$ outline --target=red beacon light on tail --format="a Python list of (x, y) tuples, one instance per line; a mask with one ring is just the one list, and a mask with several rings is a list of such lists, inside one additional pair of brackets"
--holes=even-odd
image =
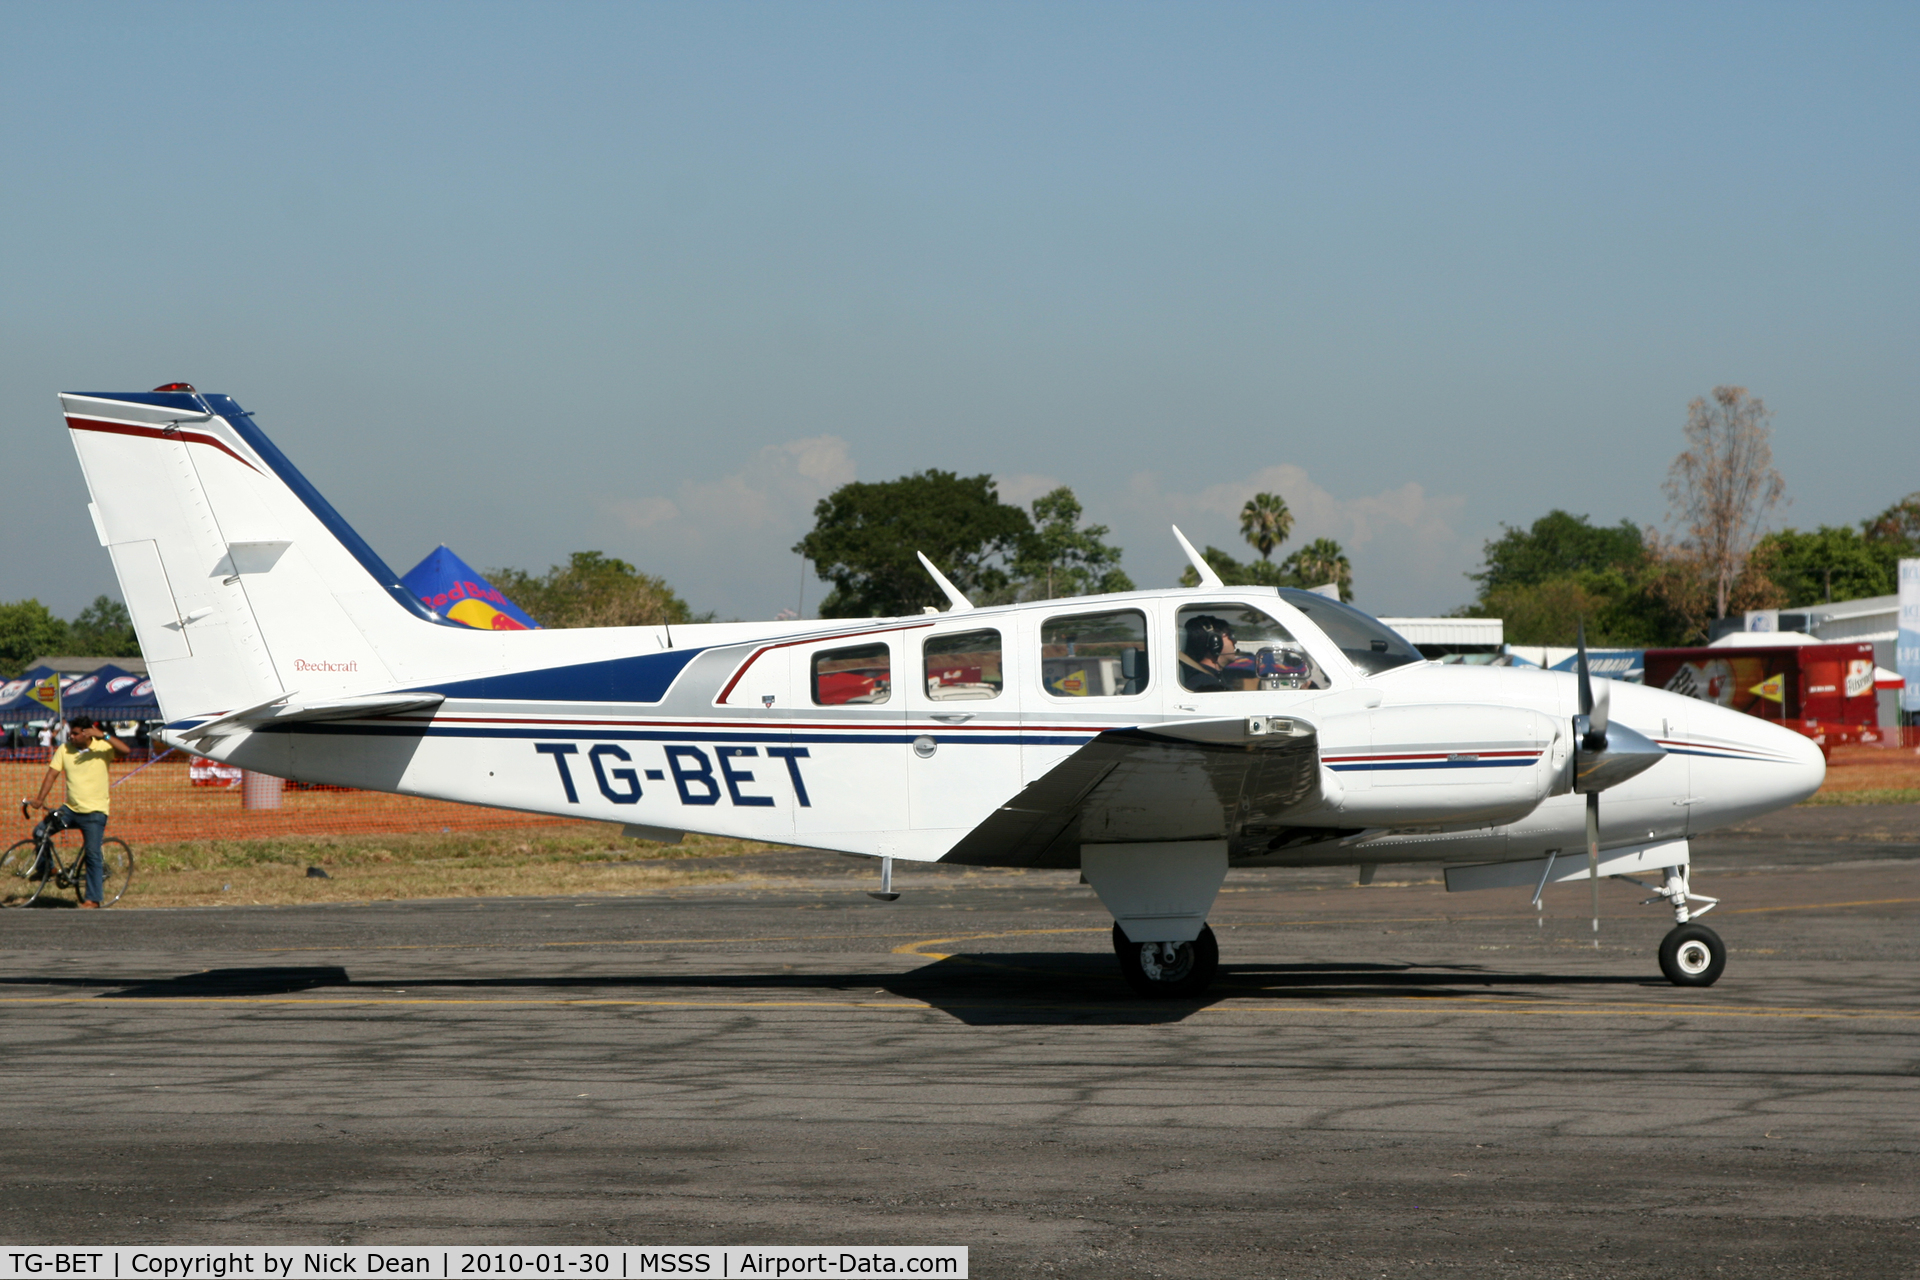
[(193, 394), (197, 392), (192, 384), (184, 382), (172, 382), (153, 388), (153, 393), (180, 392)]

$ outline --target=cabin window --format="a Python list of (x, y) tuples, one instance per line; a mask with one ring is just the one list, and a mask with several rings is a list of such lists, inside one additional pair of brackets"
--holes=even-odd
[(959, 701), (992, 699), (999, 695), (1004, 685), (1001, 634), (993, 628), (928, 637), (924, 645), (924, 673), (928, 698), (932, 701)]
[(1176, 614), (1176, 639), (1180, 686), (1186, 691), (1199, 693), (1262, 690), (1304, 690), (1329, 688), (1325, 673), (1283, 625), (1260, 610), (1236, 602), (1187, 606)]
[(1145, 691), (1149, 682), (1146, 615), (1134, 609), (1052, 617), (1043, 622), (1041, 633), (1042, 684), (1048, 693), (1062, 697), (1098, 697), (1131, 695)]
[(819, 652), (812, 657), (811, 684), (814, 704), (822, 706), (855, 705), (873, 705), (888, 702), (891, 693), (890, 652), (888, 644), (879, 643)]

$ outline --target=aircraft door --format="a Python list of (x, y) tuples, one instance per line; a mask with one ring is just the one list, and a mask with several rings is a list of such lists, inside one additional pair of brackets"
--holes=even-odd
[(910, 823), (917, 830), (969, 831), (1020, 791), (1019, 690), (1008, 669), (1013, 657), (1010, 630), (1003, 626), (968, 625), (964, 616), (918, 635), (905, 646), (918, 654), (911, 680), (904, 672), (900, 687), (906, 695), (912, 751), (907, 761)]
[[(795, 773), (796, 794), (805, 793), (795, 813), (795, 838), (804, 845), (810, 838), (845, 846), (869, 845), (881, 852), (879, 835), (863, 840), (860, 833), (901, 832), (909, 826), (907, 700), (898, 684), (907, 671), (902, 633), (894, 632), (797, 645), (790, 652), (794, 713), (788, 765)], [(843, 835), (846, 840), (828, 841), (826, 837)]]

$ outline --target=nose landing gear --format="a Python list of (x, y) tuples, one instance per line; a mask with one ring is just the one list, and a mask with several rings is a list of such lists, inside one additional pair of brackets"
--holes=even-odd
[(1178, 999), (1198, 996), (1209, 986), (1218, 969), (1218, 945), (1212, 930), (1204, 924), (1196, 940), (1189, 943), (1133, 943), (1119, 924), (1115, 923), (1112, 933), (1113, 944), (1126, 982), (1137, 994), (1150, 998)]
[[(1719, 899), (1691, 893), (1685, 866), (1665, 868), (1664, 884), (1656, 888), (1629, 877), (1619, 877), (1646, 888), (1653, 888), (1653, 896), (1643, 901), (1642, 906), (1664, 901), (1671, 903), (1677, 924), (1664, 938), (1659, 949), (1659, 961), (1663, 974), (1675, 985), (1704, 987), (1713, 985), (1724, 971), (1727, 954), (1725, 944), (1715, 931), (1697, 923), (1698, 918), (1718, 904)], [(1704, 903), (1696, 909), (1688, 907), (1690, 902)]]

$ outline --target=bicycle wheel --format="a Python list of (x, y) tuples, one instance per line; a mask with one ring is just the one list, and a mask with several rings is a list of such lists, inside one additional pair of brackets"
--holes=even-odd
[(44, 868), (39, 876), (35, 877), (36, 847), (31, 837), (17, 842), (0, 855), (0, 907), (28, 906), (38, 898), (50, 881), (49, 868)]
[[(109, 837), (103, 840), (102, 851), (104, 866), (103, 892), (101, 902), (102, 907), (112, 906), (119, 901), (129, 887), (134, 868), (134, 858), (130, 847), (119, 838)], [(79, 890), (84, 893), (84, 883)]]

